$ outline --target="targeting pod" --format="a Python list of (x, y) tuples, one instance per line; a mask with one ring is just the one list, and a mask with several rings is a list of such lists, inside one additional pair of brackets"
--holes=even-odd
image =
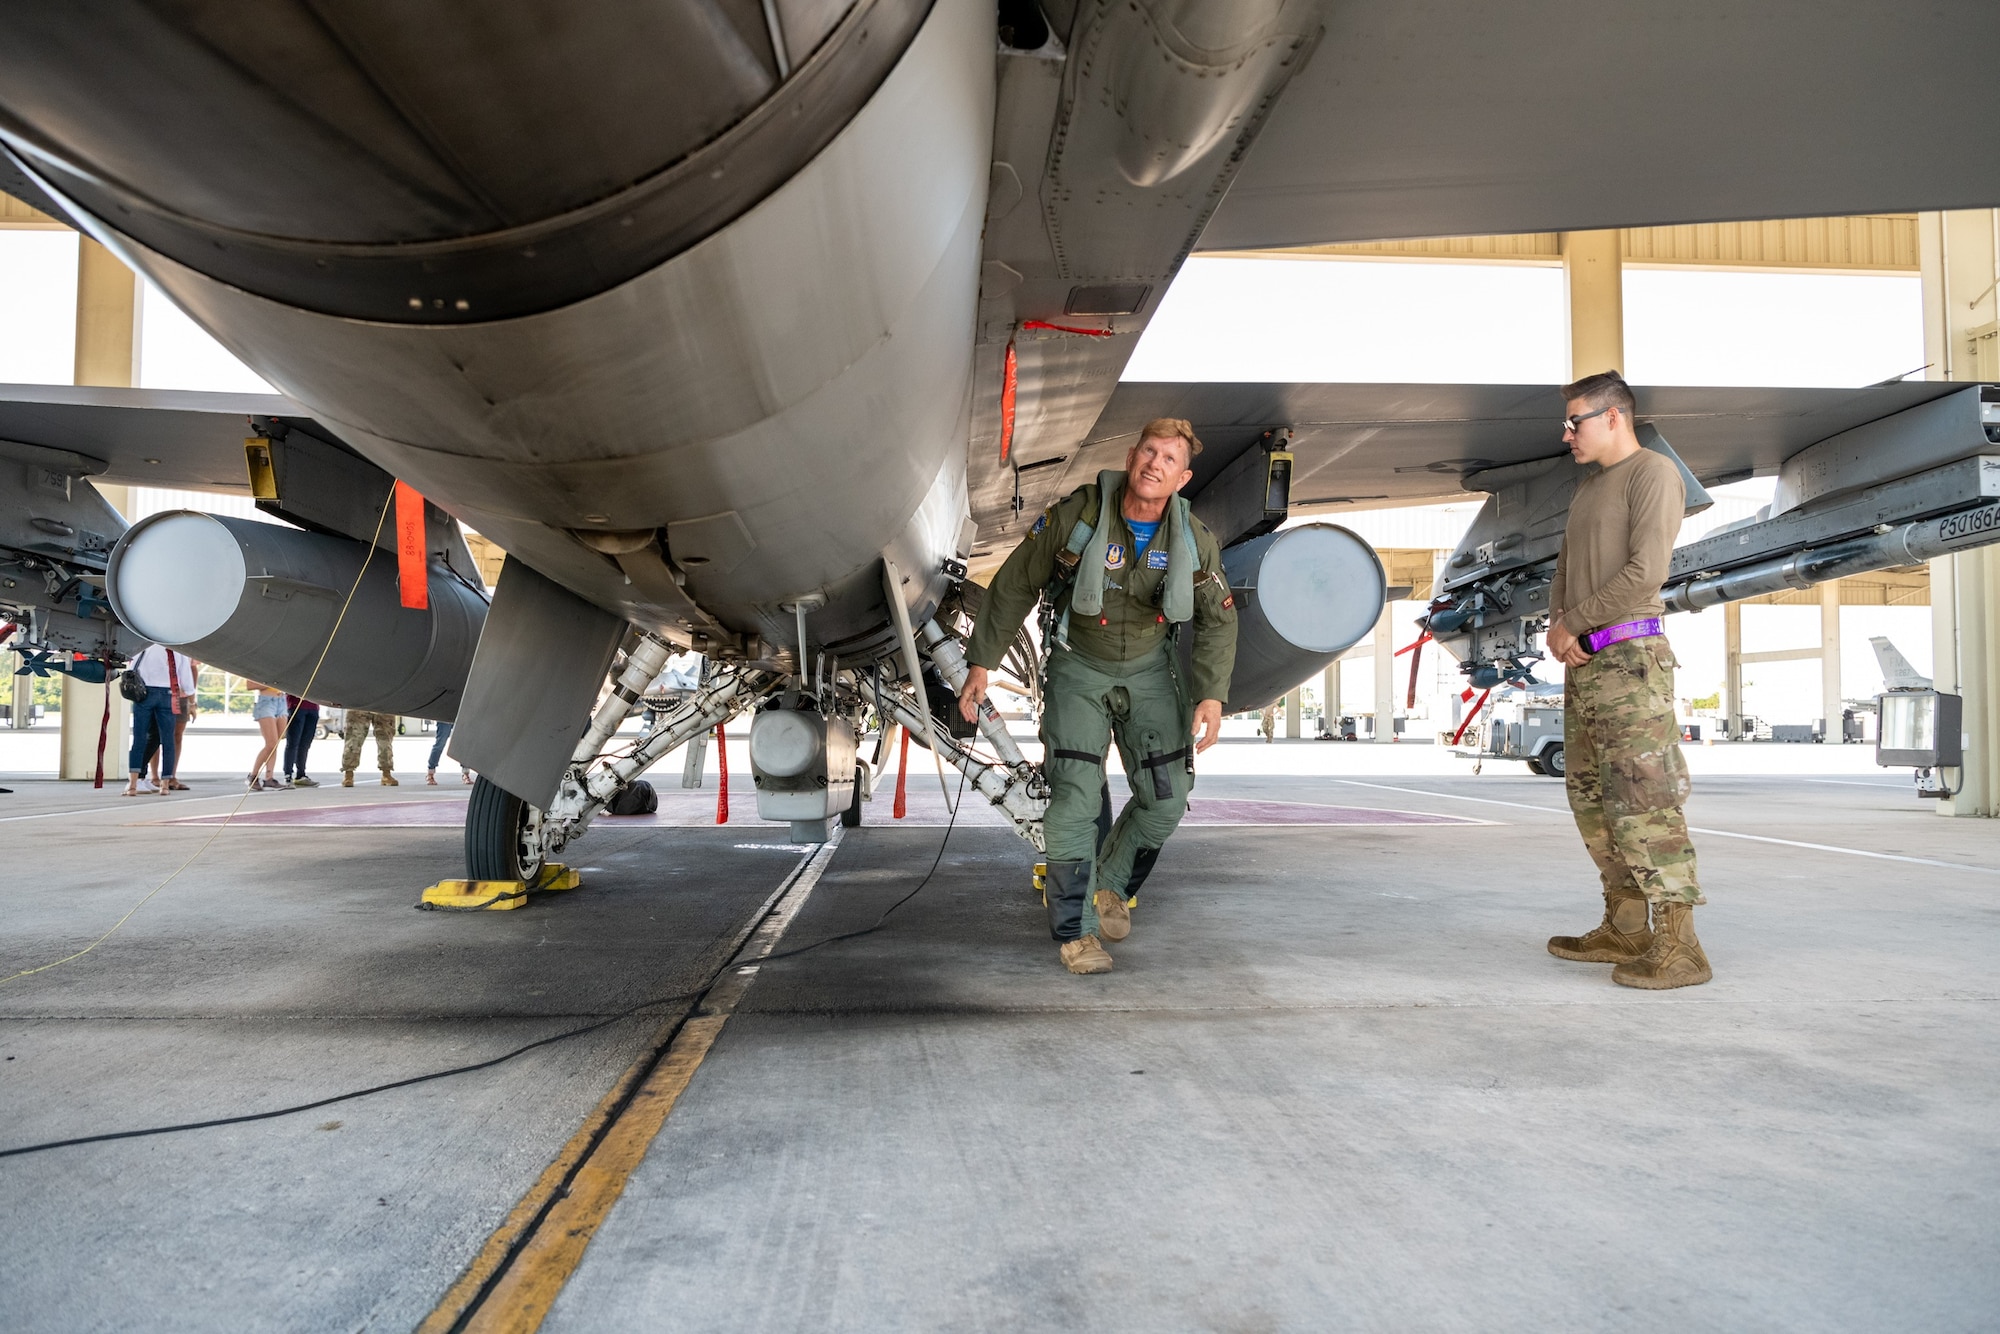
[(1259, 708), (1325, 669), (1344, 650), (1363, 639), (1375, 625), (1386, 602), (1386, 573), (1371, 545), (1355, 534), (1334, 524), (1316, 523), (1285, 529), (1230, 547), (1221, 556), (1238, 615), (1237, 653), (1225, 713)]
[(119, 619), (141, 636), (253, 680), (334, 705), (442, 720), (454, 719), (487, 611), (486, 598), (438, 562), (429, 564), (427, 611), (402, 607), (395, 556), (356, 541), (246, 519), (172, 510), (148, 517), (128, 530), (110, 556), (106, 580), (108, 598)]

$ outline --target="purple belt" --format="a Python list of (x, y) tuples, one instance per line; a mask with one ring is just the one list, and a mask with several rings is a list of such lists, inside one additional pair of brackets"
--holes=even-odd
[(1581, 642), (1588, 652), (1594, 654), (1614, 644), (1628, 640), (1663, 634), (1662, 618), (1653, 617), (1627, 622), (1590, 632), (1583, 636)]

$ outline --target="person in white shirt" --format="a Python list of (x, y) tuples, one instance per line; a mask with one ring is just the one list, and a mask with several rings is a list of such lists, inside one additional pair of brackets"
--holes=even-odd
[[(198, 675), (201, 664), (176, 653), (176, 660), (182, 687), (182, 711), (174, 717), (174, 744), (177, 758), (185, 754), (185, 733), (189, 722), (198, 712)], [(155, 786), (174, 791), (188, 791), (188, 785), (179, 780), (177, 773), (171, 778), (163, 776), (161, 770), (162, 748), (153, 746), (147, 756), (151, 781)]]
[[(132, 743), (128, 759), (129, 779), (122, 795), (166, 794), (177, 782), (178, 744), (176, 724), (192, 704), (194, 681), (192, 663), (172, 650), (153, 644), (134, 657), (130, 668), (148, 688), (147, 698), (133, 702)], [(163, 780), (157, 785), (144, 779), (147, 761), (155, 745), (161, 750)]]

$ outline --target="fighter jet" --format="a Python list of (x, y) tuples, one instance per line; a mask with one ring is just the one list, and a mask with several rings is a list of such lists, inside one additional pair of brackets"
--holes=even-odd
[[(853, 804), (899, 725), (947, 759), (1034, 842), (1045, 788), (990, 709), (979, 749), (938, 704), (960, 678), (970, 567), (996, 565), (1046, 505), (1119, 460), (1148, 415), (1191, 416), (1211, 444), (1189, 493), (1223, 542), (1246, 626), (1229, 708), (1258, 705), (1359, 638), (1384, 597), (1374, 553), (1333, 525), (1306, 543), (1273, 531), (1301, 499), (1426, 498), (1493, 483), (1499, 524), (1532, 486), (1506, 469), (1560, 462), (1550, 387), (1120, 385), (1118, 375), (1186, 256), (1207, 249), (2000, 204), (2000, 142), (1935, 129), (1993, 119), (2000, 9), (1966, 0), (1913, 9), (1863, 6), (1360, 0), (698, 0), (633, 7), (513, 0), (471, 5), (269, 4), (247, 9), (117, 1), (16, 8), (0, 19), (0, 143), (17, 173), (7, 188), (103, 241), (283, 395), (196, 411), (108, 390), (16, 394), (5, 426), (24, 499), (0, 529), (1, 589), (37, 636), (108, 664), (149, 638), (330, 702), (458, 719), (453, 753), (483, 775), (468, 807), (468, 875), (528, 878), (654, 760), (746, 711), (761, 812), (809, 838)], [(1679, 451), (1697, 476), (1777, 467), (1822, 439), (1949, 399), (1944, 385), (1723, 402), (1689, 393)], [(90, 476), (178, 484), (235, 450), (235, 484), (306, 532), (181, 511), (123, 524), (77, 499)], [(1513, 526), (1453, 585), (1475, 629), (1517, 591), (1530, 536)], [(606, 747), (670, 652), (701, 650), (710, 672), (634, 746)], [(490, 607), (463, 560), (460, 523), (508, 551)], [(856, 753), (864, 710), (881, 718), (874, 764)], [(1036, 646), (1024, 637), (1015, 675), (1033, 676)], [(1950, 541), (1990, 540), (1977, 517)]]

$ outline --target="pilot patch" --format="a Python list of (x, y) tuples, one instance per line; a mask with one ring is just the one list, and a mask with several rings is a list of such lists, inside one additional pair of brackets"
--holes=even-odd
[(1221, 605), (1224, 610), (1234, 610), (1233, 594), (1225, 597)]
[(1048, 521), (1048, 514), (1046, 511), (1039, 516), (1031, 528), (1029, 537), (1037, 536), (1046, 528)]
[(1125, 549), (1123, 543), (1111, 543), (1107, 545), (1105, 564), (1105, 568), (1109, 570), (1118, 570), (1125, 567)]
[(1146, 553), (1145, 561), (1147, 568), (1165, 570), (1169, 564), (1169, 553), (1163, 550), (1152, 549)]

